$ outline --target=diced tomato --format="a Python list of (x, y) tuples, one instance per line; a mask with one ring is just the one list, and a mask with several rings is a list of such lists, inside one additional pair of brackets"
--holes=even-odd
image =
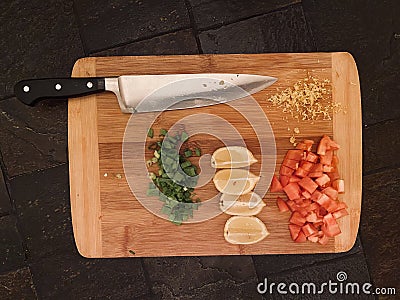
[(337, 190), (338, 193), (344, 193), (344, 180), (339, 179), (332, 181), (332, 187)]
[(311, 194), (316, 190), (318, 186), (312, 179), (308, 177), (303, 177), (298, 184), (309, 193), (311, 198)]
[(345, 204), (347, 203), (341, 202), (339, 201), (338, 203), (337, 210), (346, 209), (349, 207)]
[(289, 224), (289, 230), (293, 241), (295, 241), (299, 234), (301, 230), (301, 226), (296, 225), (292, 224)]
[(336, 189), (335, 191), (335, 189), (331, 187), (328, 187), (324, 189), (323, 188), (322, 193), (323, 193), (330, 197), (331, 199), (336, 200), (337, 200), (338, 196), (338, 193)]
[(312, 145), (313, 147), (314, 141), (312, 140), (304, 140), (303, 143), (306, 144), (307, 148), (306, 149), (307, 151), (311, 151), (312, 149)]
[(294, 170), (298, 168), (299, 164), (299, 161), (290, 159), (285, 159), (282, 164), (287, 167)]
[(299, 167), (295, 172), (294, 174), (297, 176), (302, 178), (307, 176), (309, 172), (305, 170), (301, 167)]
[(283, 165), (281, 165), (280, 171), (280, 175), (287, 176), (291, 176), (293, 174), (294, 170), (294, 169), (289, 168)]
[(307, 161), (303, 161), (300, 165), (301, 168), (308, 172), (310, 172), (314, 167), (314, 163), (309, 162)]
[(335, 155), (333, 155), (332, 161), (332, 165), (335, 167), (337, 167), (339, 163), (339, 160), (337, 156)]
[(297, 243), (306, 242), (307, 240), (306, 236), (305, 235), (302, 231), (300, 231), (297, 238), (296, 238), (295, 242)]
[(311, 242), (317, 243), (319, 239), (319, 237), (315, 236), (310, 236), (306, 238)]
[(341, 231), (338, 224), (336, 220), (331, 213), (327, 213), (329, 214), (325, 215), (323, 221), (324, 223), (321, 229), (325, 233), (323, 234), (329, 236), (327, 237), (332, 237), (337, 235), (341, 233)]
[(299, 205), (297, 205), (296, 212), (299, 212), (302, 217), (306, 217), (308, 213), (308, 210), (305, 208)]
[(323, 174), (322, 170), (321, 172), (312, 172), (307, 175), (311, 178), (318, 178), (322, 176)]
[(301, 196), (301, 191), (299, 185), (296, 183), (293, 182), (288, 184), (283, 188), (284, 191), (287, 195), (290, 200), (299, 199)]
[(322, 187), (327, 184), (327, 183), (331, 181), (330, 180), (329, 176), (325, 174), (323, 174), (323, 175), (315, 180), (315, 181), (318, 185)]
[(304, 199), (302, 200), (302, 204), (300, 204), (300, 206), (306, 208), (308, 211), (309, 209), (309, 207), (312, 203), (310, 199)]
[(279, 192), (283, 191), (283, 188), (280, 182), (276, 176), (274, 175), (273, 175), (270, 188), (270, 192)]
[(321, 164), (330, 166), (332, 163), (333, 155), (333, 151), (331, 150), (327, 150), (325, 155), (320, 155), (320, 162)]
[(329, 241), (329, 237), (325, 235), (321, 235), (323, 236), (319, 238), (318, 242), (323, 245), (326, 245)]
[(307, 149), (307, 145), (303, 142), (301, 142), (296, 145), (296, 149), (304, 150), (305, 152)]
[(324, 135), (320, 141), (320, 142), (317, 149), (317, 154), (321, 155), (325, 155), (327, 150), (330, 150), (330, 142), (331, 142), (330, 138), (326, 135)]
[(294, 224), (299, 226), (303, 226), (306, 222), (306, 221), (305, 217), (301, 215), (298, 211), (294, 211), (291, 216), (290, 220), (288, 221), (292, 224)]
[(311, 197), (311, 201), (312, 200), (316, 202), (318, 200), (322, 193), (320, 191), (316, 190), (312, 193)]
[(310, 199), (311, 198), (311, 194), (306, 190), (302, 192), (302, 196), (307, 199)]
[(340, 148), (340, 147), (337, 143), (332, 140), (330, 140), (330, 144), (329, 145), (331, 150), (339, 150)]
[(294, 201), (299, 207), (302, 203), (303, 205), (303, 198), (297, 198), (299, 199), (295, 199)]
[(328, 171), (328, 173), (334, 171), (334, 167), (333, 166), (323, 165), (323, 172), (327, 173)]
[(292, 212), (296, 210), (297, 207), (294, 201), (292, 200), (287, 200), (286, 203), (289, 208)]
[(329, 206), (330, 202), (331, 199), (325, 194), (321, 194), (317, 201), (316, 202), (320, 205), (326, 209)]
[(289, 208), (285, 201), (282, 198), (278, 197), (277, 198), (277, 205), (280, 211), (280, 212), (284, 212), (289, 211)]
[(304, 152), (305, 151), (297, 149), (295, 150), (288, 150), (288, 151), (285, 157), (287, 159), (295, 160), (299, 161), (303, 158)]
[(318, 210), (316, 212), (318, 217), (323, 217), (328, 213), (326, 209), (324, 207), (320, 206)]
[(315, 210), (319, 209), (320, 205), (316, 202), (312, 202), (314, 203), (311, 203), (309, 209), (312, 211), (317, 211)]
[(298, 182), (302, 179), (296, 176), (292, 176), (289, 178), (289, 182)]
[(317, 162), (319, 158), (319, 156), (318, 155), (311, 152), (308, 152), (307, 156), (306, 157), (306, 161), (314, 163), (318, 163)]
[(340, 178), (340, 176), (336, 168), (334, 168), (332, 172), (326, 173), (332, 182)]
[(316, 164), (314, 164), (313, 169), (312, 168), (311, 172), (323, 172), (323, 165), (320, 163)]
[(332, 213), (333, 217), (337, 219), (338, 219), (345, 216), (349, 215), (348, 211), (345, 209), (340, 209), (342, 210), (338, 210)]
[(289, 182), (289, 176), (280, 175), (280, 181), (283, 187), (285, 187)]
[(315, 212), (310, 212), (306, 217), (306, 221), (309, 222), (314, 223), (315, 221), (316, 223), (318, 218)]
[(331, 213), (337, 210), (338, 202), (334, 200), (330, 199), (330, 200), (327, 207), (325, 207), (327, 211)]
[(318, 233), (318, 231), (312, 224), (308, 223), (303, 226), (302, 225), (302, 230), (304, 233), (306, 237), (307, 237), (316, 233)]

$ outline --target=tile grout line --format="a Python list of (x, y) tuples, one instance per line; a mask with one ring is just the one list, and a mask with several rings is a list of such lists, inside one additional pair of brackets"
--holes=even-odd
[(150, 277), (145, 265), (144, 260), (141, 256), (140, 260), (143, 271), (144, 276), (145, 280), (148, 285), (148, 291), (150, 296), (154, 297), (156, 296), (153, 291), (152, 288)]
[(363, 173), (362, 176), (364, 177), (376, 174), (383, 173), (387, 171), (391, 171), (393, 170), (400, 169), (400, 164), (394, 164), (396, 165), (392, 165), (376, 169), (371, 170)]
[(383, 120), (373, 123), (367, 124), (363, 124), (363, 129), (366, 129), (371, 128), (375, 126), (384, 125), (387, 123), (391, 122), (398, 121), (400, 120), (400, 117), (396, 118), (391, 118)]
[(199, 54), (203, 54), (204, 53), (202, 48), (201, 46), (201, 42), (199, 37), (199, 33), (196, 22), (195, 21), (193, 10), (193, 9), (189, 1), (190, 0), (184, 0), (188, 14), (190, 22), (192, 28), (192, 32), (195, 38)]
[(226, 26), (245, 21), (262, 16), (267, 16), (267, 15), (282, 11), (287, 9), (293, 7), (301, 6), (301, 2), (293, 4), (283, 6), (266, 12), (262, 12), (257, 14), (241, 18), (235, 19), (235, 20), (223, 23), (220, 23), (201, 28), (198, 29), (198, 33), (201, 33), (210, 30), (214, 30), (219, 29)]
[(318, 52), (318, 46), (316, 41), (315, 36), (313, 32), (312, 27), (308, 20), (307, 19), (305, 11), (302, 3), (301, 2), (301, 7), (304, 20), (306, 24), (307, 28), (311, 35), (313, 42), (315, 50)]
[(8, 195), (11, 206), (11, 214), (9, 215), (14, 215), (16, 220), (16, 224), (15, 224), (18, 234), (19, 239), (22, 247), (22, 249), (24, 252), (24, 262), (27, 263), (28, 261), (29, 254), (29, 250), (21, 232), (20, 220), (17, 211), (16, 204), (13, 200), (11, 196), (9, 179), (8, 178), (5, 172), (5, 167), (1, 150), (0, 151), (0, 171), (2, 172), (4, 180), (6, 191)]
[(86, 56), (88, 56), (89, 52), (83, 36), (83, 25), (81, 21), (77, 12), (76, 4), (76, 0), (73, 0), (73, 13), (75, 20), (77, 24), (78, 30), (79, 38), (81, 42), (82, 48), (85, 55)]
[(149, 35), (145, 37), (139, 38), (124, 42), (118, 43), (112, 46), (103, 48), (96, 49), (93, 51), (88, 51), (88, 53), (87, 53), (89, 56), (104, 51), (113, 49), (131, 44), (143, 41), (151, 40), (151, 39), (163, 36), (169, 34), (171, 34), (186, 30), (192, 28), (189, 26), (184, 26), (177, 29), (169, 30), (159, 33), (153, 35)]

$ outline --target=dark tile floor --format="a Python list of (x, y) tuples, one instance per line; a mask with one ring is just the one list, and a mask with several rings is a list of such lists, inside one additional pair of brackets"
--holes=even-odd
[[(339, 271), (345, 271), (352, 282), (372, 282), (379, 287), (400, 287), (399, 260), (400, 254), (399, 241), (400, 211), (398, 207), (400, 179), (399, 142), (400, 96), (400, 3), (396, 0), (382, 1), (275, 0), (271, 1), (215, 0), (131, 1), (55, 0), (50, 2), (35, 0), (0, 1), (0, 70), (0, 152), (1, 156), (0, 195), (0, 299), (225, 299), (259, 299), (256, 287), (265, 277), (274, 282), (324, 281), (335, 278)], [(67, 118), (66, 101), (46, 101), (35, 107), (25, 107), (14, 98), (12, 86), (18, 80), (29, 77), (69, 76), (75, 59), (86, 56), (219, 53), (300, 52), (305, 51), (350, 51), (358, 64), (362, 92), (364, 171), (363, 205), (359, 240), (349, 253), (318, 255), (284, 255), (229, 257), (202, 257), (88, 260), (79, 256), (73, 241), (68, 193), (67, 141)], [(263, 295), (268, 299), (277, 299), (278, 295)], [(329, 299), (324, 293), (317, 299)]]

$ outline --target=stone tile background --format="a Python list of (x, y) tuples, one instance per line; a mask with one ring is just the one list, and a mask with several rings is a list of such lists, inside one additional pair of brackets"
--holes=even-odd
[[(375, 1), (281, 0), (264, 1), (180, 0), (165, 1), (145, 0), (122, 1), (64, 0), (41, 1), (37, 0), (0, 1), (0, 69), (0, 240), (0, 299), (280, 299), (278, 295), (258, 295), (256, 285), (267, 277), (270, 282), (320, 282), (334, 278), (339, 271), (346, 271), (352, 282), (371, 282), (378, 287), (396, 287), (399, 294), (399, 229), (400, 211), (398, 207), (400, 179), (399, 143), (400, 101), (400, 3), (396, 0)], [(25, 107), (13, 95), (13, 83), (24, 78), (69, 76), (75, 60), (83, 56), (224, 53), (310, 52), (315, 51), (350, 51), (357, 62), (361, 82), (363, 117), (363, 203), (359, 240), (349, 253), (318, 255), (277, 255), (230, 257), (198, 257), (115, 259), (86, 259), (79, 256), (73, 241), (69, 201), (67, 149), (67, 117), (66, 100), (45, 101), (34, 107)], [(345, 299), (325, 294), (304, 299)], [(388, 296), (380, 299), (396, 299)]]

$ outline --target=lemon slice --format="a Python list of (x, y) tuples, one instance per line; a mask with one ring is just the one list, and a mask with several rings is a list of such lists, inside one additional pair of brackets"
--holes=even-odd
[(238, 195), (234, 195), (222, 194), (220, 201), (220, 209), (225, 213), (231, 215), (247, 216), (251, 216), (259, 214), (265, 205), (260, 196), (254, 192), (250, 192), (250, 193), (242, 195), (236, 196)]
[(257, 161), (252, 154), (247, 148), (238, 146), (227, 146), (229, 147), (218, 148), (213, 154), (211, 158), (211, 163), (214, 168), (237, 168), (249, 166)]
[(247, 170), (241, 169), (224, 169), (217, 172), (216, 173), (213, 179), (213, 181), (218, 191), (224, 194), (237, 195), (246, 194), (250, 192), (256, 185), (260, 178), (254, 174)]
[(256, 217), (252, 216), (234, 216), (227, 220), (224, 229), (224, 236), (227, 242), (234, 244), (253, 244), (258, 242), (262, 240), (269, 235), (269, 233), (265, 225), (261, 220)]

